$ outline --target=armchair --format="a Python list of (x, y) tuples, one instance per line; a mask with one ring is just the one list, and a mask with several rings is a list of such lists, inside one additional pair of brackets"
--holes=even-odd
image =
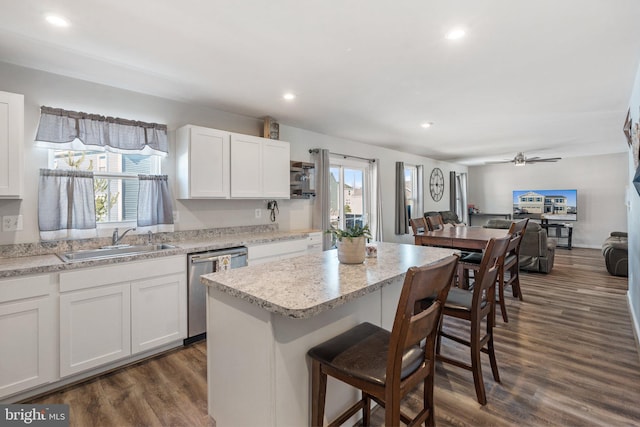
[[(548, 238), (546, 230), (541, 227), (539, 223), (529, 221), (520, 247), (520, 257), (519, 268), (522, 270), (549, 273), (553, 267), (555, 254), (556, 240)], [(489, 228), (509, 229), (513, 221), (501, 219), (490, 219), (484, 227)]]

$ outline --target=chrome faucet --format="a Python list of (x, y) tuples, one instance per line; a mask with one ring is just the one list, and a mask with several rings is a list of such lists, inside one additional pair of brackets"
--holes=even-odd
[(130, 228), (124, 231), (125, 232), (121, 235), (118, 234), (118, 228), (115, 228), (113, 233), (112, 236), (112, 245), (114, 246), (118, 244), (124, 237), (129, 231), (134, 231), (136, 230), (135, 226), (134, 228)]

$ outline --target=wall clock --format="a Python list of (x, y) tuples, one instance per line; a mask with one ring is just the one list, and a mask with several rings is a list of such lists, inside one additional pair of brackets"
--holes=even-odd
[(430, 193), (433, 200), (437, 202), (441, 200), (444, 192), (444, 177), (442, 171), (438, 168), (434, 168), (431, 173), (429, 185), (430, 189)]

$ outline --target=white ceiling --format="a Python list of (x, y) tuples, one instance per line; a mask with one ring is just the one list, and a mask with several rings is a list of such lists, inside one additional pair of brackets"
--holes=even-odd
[[(282, 124), (443, 160), (468, 164), (512, 158), (521, 150), (528, 156), (572, 156), (621, 152), (627, 149), (622, 129), (640, 56), (640, 0), (239, 0), (92, 0), (0, 0), (0, 60), (108, 85), (256, 117), (273, 116)], [(66, 16), (73, 24), (67, 29), (53, 28), (44, 21), (44, 15), (52, 12)], [(455, 26), (465, 27), (468, 36), (458, 41), (445, 40), (444, 34)], [(292, 103), (281, 99), (286, 90), (298, 96)], [(422, 129), (422, 122), (433, 122), (431, 129)]]

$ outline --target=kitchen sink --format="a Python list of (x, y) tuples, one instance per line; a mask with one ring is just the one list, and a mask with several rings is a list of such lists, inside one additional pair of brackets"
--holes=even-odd
[(136, 255), (164, 250), (174, 249), (178, 247), (167, 244), (152, 244), (150, 245), (125, 245), (107, 246), (96, 249), (81, 250), (59, 254), (57, 254), (60, 259), (65, 262), (74, 262), (112, 258), (126, 256)]

